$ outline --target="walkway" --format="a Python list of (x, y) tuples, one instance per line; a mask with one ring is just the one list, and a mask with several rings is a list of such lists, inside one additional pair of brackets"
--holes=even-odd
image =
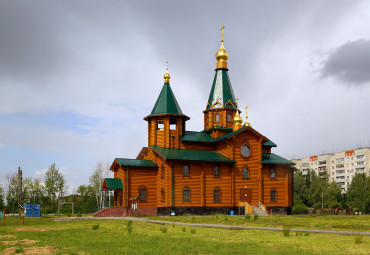
[[(171, 224), (177, 225), (197, 227), (212, 228), (222, 229), (237, 230), (256, 230), (279, 231), (283, 231), (283, 228), (263, 227), (238, 226), (232, 225), (208, 224), (191, 223), (175, 222), (154, 220), (150, 220), (146, 218), (140, 217), (94, 217), (91, 216), (87, 217), (73, 217), (57, 218), (53, 221), (67, 221), (78, 220), (99, 219), (103, 220), (106, 219), (110, 219), (132, 221), (140, 221), (150, 223), (165, 225), (173, 225)], [(351, 235), (355, 235), (360, 234), (366, 236), (370, 236), (370, 232), (360, 231), (349, 231), (327, 230), (300, 229), (290, 229), (291, 232), (304, 232), (324, 234), (328, 234)]]

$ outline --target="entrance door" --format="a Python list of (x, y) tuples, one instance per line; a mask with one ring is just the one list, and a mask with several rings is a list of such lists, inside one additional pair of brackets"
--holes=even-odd
[(248, 188), (241, 188), (240, 193), (240, 201), (246, 201), (250, 204), (251, 204), (252, 198), (252, 189)]

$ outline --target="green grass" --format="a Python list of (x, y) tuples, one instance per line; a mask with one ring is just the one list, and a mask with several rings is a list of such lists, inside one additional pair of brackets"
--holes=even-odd
[[(9, 240), (22, 240), (27, 239), (40, 241), (32, 245), (0, 245), (0, 254), (7, 248), (12, 247), (25, 250), (29, 246), (57, 246), (56, 254), (132, 254), (339, 254), (370, 254), (370, 236), (362, 236), (361, 243), (356, 244), (353, 236), (316, 234), (292, 236), (286, 238), (281, 232), (248, 230), (231, 230), (189, 227), (189, 231), (184, 231), (184, 227), (166, 227), (166, 231), (161, 230), (163, 225), (135, 221), (132, 225), (132, 234), (127, 233), (128, 222), (123, 220), (107, 220), (99, 219), (58, 222), (54, 222), (52, 218), (26, 219), (24, 226), (20, 225), (19, 219), (15, 217), (8, 217), (6, 226), (0, 226), (0, 237), (0, 241)], [(25, 228), (50, 228), (53, 230), (47, 231), (18, 232), (14, 230)], [(1, 238), (5, 235), (14, 235), (16, 238)], [(99, 224), (99, 228), (94, 231), (91, 226)], [(234, 217), (229, 217), (228, 223), (234, 222)], [(257, 222), (261, 222), (266, 217), (260, 217)], [(195, 217), (194, 221), (198, 221), (201, 217)], [(221, 223), (226, 221), (220, 218)], [(245, 222), (244, 217), (239, 217)], [(188, 217), (191, 221), (193, 217)]]
[(219, 217), (211, 216), (206, 216), (192, 217), (186, 216), (164, 217), (149, 217), (149, 219), (153, 219), (170, 221), (194, 223), (216, 224), (231, 225), (247, 226), (264, 227), (271, 227), (297, 229), (319, 229), (332, 230), (355, 231), (366, 231), (370, 232), (370, 215), (363, 215), (359, 216), (353, 215), (349, 216), (343, 215), (308, 216), (285, 216), (277, 216), (259, 217), (258, 220), (254, 220), (241, 216), (225, 216), (229, 219), (226, 221)]

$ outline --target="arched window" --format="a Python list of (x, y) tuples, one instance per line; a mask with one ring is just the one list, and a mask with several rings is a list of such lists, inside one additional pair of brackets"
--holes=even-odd
[(161, 190), (161, 203), (165, 203), (165, 191), (163, 187)]
[(217, 185), (214, 189), (214, 200), (215, 204), (217, 202), (221, 202), (221, 190)]
[(276, 197), (277, 193), (276, 188), (272, 187), (274, 188), (271, 188), (270, 193), (270, 201), (272, 202), (276, 202)]
[(214, 177), (220, 177), (220, 167), (218, 166), (214, 166), (213, 171)]
[(139, 201), (142, 202), (146, 202), (147, 200), (147, 190), (146, 186), (140, 186), (139, 189)]
[(274, 168), (270, 168), (270, 178), (272, 179), (276, 179), (276, 172)]
[(190, 188), (187, 186), (186, 185), (183, 189), (183, 202), (188, 202), (192, 201), (190, 199)]
[(249, 173), (250, 175), (248, 167), (246, 166), (243, 167), (243, 173), (242, 171), (243, 177), (243, 179), (249, 179)]
[(183, 169), (183, 176), (186, 177), (190, 176), (190, 169), (188, 165), (184, 165), (182, 171)]
[(163, 164), (161, 167), (161, 179), (164, 179), (165, 177), (165, 170)]
[(215, 121), (216, 123), (220, 122), (220, 116), (217, 112), (215, 115)]
[(232, 120), (231, 113), (228, 113), (227, 116), (227, 120), (228, 122), (232, 122)]
[(250, 148), (247, 144), (243, 144), (245, 145), (242, 145), (241, 150), (241, 155), (246, 158), (247, 157), (251, 156), (250, 155)]

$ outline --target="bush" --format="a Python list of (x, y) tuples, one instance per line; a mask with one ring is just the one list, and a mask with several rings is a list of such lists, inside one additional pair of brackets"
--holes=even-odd
[(196, 230), (194, 229), (190, 229), (190, 232), (193, 234), (197, 233), (196, 232)]
[(14, 251), (17, 253), (23, 253), (24, 249), (21, 247), (18, 248)]
[(363, 236), (359, 234), (357, 236), (356, 234), (354, 238), (355, 240), (355, 244), (361, 244), (363, 242), (362, 238), (363, 240)]
[(128, 221), (127, 224), (127, 230), (129, 234), (131, 234), (133, 229), (133, 222), (132, 221)]
[(303, 234), (306, 236), (309, 236), (310, 233), (307, 231)]
[(306, 206), (303, 204), (298, 204), (294, 206), (292, 210), (293, 214), (306, 214), (308, 213), (308, 209), (307, 206)]
[(224, 219), (226, 221), (228, 221), (229, 220), (227, 216), (225, 216)]
[(299, 232), (296, 232), (296, 236), (300, 235), (299, 234)]
[(258, 215), (256, 213), (254, 216), (254, 220), (258, 220)]
[(97, 230), (99, 228), (99, 224), (94, 224), (96, 225), (92, 225), (92, 229), (95, 230)]
[(186, 232), (186, 228), (184, 226), (182, 229), (182, 232)]
[(162, 233), (166, 233), (168, 229), (167, 227), (161, 227), (160, 229)]
[(290, 229), (289, 228), (285, 228), (284, 226), (283, 231), (283, 233), (285, 237), (289, 237), (290, 231)]
[(250, 217), (252, 216), (248, 215), (245, 215), (245, 220), (250, 220)]

